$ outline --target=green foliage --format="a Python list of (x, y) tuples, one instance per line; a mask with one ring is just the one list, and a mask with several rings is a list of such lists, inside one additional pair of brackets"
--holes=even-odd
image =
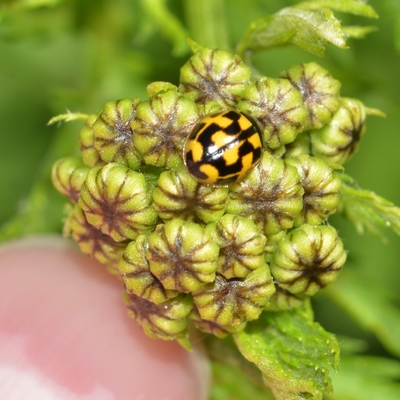
[[(400, 386), (398, 382), (400, 375), (400, 362), (398, 361), (381, 357), (362, 355), (368, 344), (361, 340), (352, 339), (348, 337), (339, 337), (341, 353), (340, 369), (332, 375), (333, 393), (323, 395), (326, 400), (352, 400), (356, 399), (373, 400), (380, 398), (397, 400), (400, 392)], [(250, 368), (252, 364), (239, 363), (231, 363), (235, 359), (235, 350), (232, 343), (228, 340), (222, 341), (208, 340), (207, 344), (211, 354), (215, 359), (212, 364), (212, 368), (214, 379), (211, 395), (211, 400), (246, 400), (250, 398), (257, 400), (270, 400), (274, 398), (271, 393), (262, 389), (262, 382), (256, 371)]]
[(333, 376), (334, 393), (325, 396), (325, 400), (351, 400), (355, 399), (372, 400), (380, 399), (391, 400), (398, 400), (400, 391), (400, 384), (397, 382), (400, 376), (400, 364), (398, 361), (376, 357), (355, 356), (351, 357), (343, 357), (341, 361), (341, 369), (339, 374)]
[[(237, 0), (226, 2), (209, 0), (189, 1), (143, 0), (139, 2), (116, 1), (4, 0), (0, 2), (0, 49), (4, 62), (0, 66), (0, 96), (3, 112), (0, 118), (0, 203), (1, 241), (33, 233), (60, 232), (63, 201), (51, 186), (48, 178), (51, 165), (55, 159), (73, 153), (77, 140), (77, 124), (59, 125), (66, 120), (86, 119), (86, 113), (97, 114), (105, 103), (120, 98), (146, 97), (146, 85), (155, 80), (178, 82), (179, 68), (189, 51), (185, 36), (189, 36), (204, 46), (228, 48), (237, 44), (237, 51), (244, 57), (257, 52), (252, 62), (264, 73), (284, 65), (313, 61), (316, 56), (327, 55), (320, 63), (343, 83), (343, 95), (359, 98), (368, 105), (383, 109), (388, 117), (383, 121), (370, 121), (360, 149), (342, 175), (341, 211), (355, 226), (358, 231), (379, 234), (385, 226), (400, 234), (400, 209), (374, 191), (400, 203), (400, 192), (397, 182), (399, 137), (395, 133), (399, 127), (400, 81), (398, 68), (400, 45), (400, 6), (397, 0), (370, 0), (369, 4), (360, 0), (271, 1)], [(351, 317), (350, 321), (338, 314), (328, 316), (337, 332), (349, 331), (357, 335), (356, 325), (377, 338), (387, 352), (380, 351), (379, 357), (368, 354), (368, 341), (360, 354), (347, 338), (341, 345), (343, 355), (339, 373), (331, 374), (334, 392), (324, 397), (331, 400), (400, 399), (400, 363), (388, 357), (400, 357), (399, 294), (395, 290), (399, 284), (397, 238), (386, 247), (368, 246), (352, 236), (355, 230), (338, 222), (350, 260), (336, 283), (325, 290), (325, 294)], [(299, 398), (298, 392), (308, 392), (312, 398), (321, 398), (321, 391), (330, 387), (329, 368), (336, 366), (338, 350), (336, 341), (315, 322), (306, 310), (265, 314), (263, 322), (252, 322), (243, 332), (235, 334), (236, 340), (246, 357), (259, 365), (278, 398)], [(220, 347), (220, 358), (213, 365), (215, 380), (211, 396), (215, 400), (273, 399), (272, 395), (262, 387), (257, 370), (240, 360), (238, 352), (224, 358)], [(360, 17), (377, 18), (374, 7), (381, 17), (370, 26), (359, 26)], [(288, 384), (283, 372), (284, 366), (295, 379)], [(314, 370), (309, 362), (314, 356), (321, 368)], [(56, 114), (55, 125), (46, 129), (46, 122)], [(355, 266), (358, 255), (364, 256), (363, 265)], [(316, 319), (329, 311), (322, 305)], [(279, 392), (281, 385), (292, 393), (288, 395)], [(374, 190), (361, 189), (355, 180)], [(364, 42), (350, 41), (367, 36)], [(267, 363), (259, 356), (268, 353)]]
[(183, 25), (175, 15), (168, 10), (165, 0), (141, 0), (140, 2), (143, 9), (151, 21), (170, 42), (172, 43), (173, 47), (172, 51), (175, 56), (179, 56), (188, 52), (188, 47), (185, 39), (189, 34)]
[(333, 10), (351, 14), (365, 17), (370, 18), (378, 18), (376, 11), (363, 0), (312, 0), (310, 1), (305, 1), (295, 5), (295, 7), (310, 10), (315, 10), (323, 8), (329, 8)]
[(318, 56), (323, 56), (328, 42), (342, 48), (347, 48), (346, 37), (350, 36), (361, 37), (369, 32), (371, 28), (352, 27), (345, 32), (342, 28), (340, 22), (335, 16), (332, 10), (348, 13), (371, 18), (377, 18), (376, 12), (369, 6), (360, 0), (338, 0), (334, 1), (324, 0), (316, 0), (297, 4), (293, 7), (284, 8), (277, 13), (252, 23), (242, 39), (237, 46), (237, 53), (243, 57), (246, 52), (251, 52), (289, 43), (297, 45)]
[(385, 347), (395, 356), (400, 357), (400, 310), (394, 304), (395, 294), (379, 284), (376, 279), (368, 278), (357, 268), (352, 269), (350, 265), (343, 273), (340, 280), (336, 284), (331, 286), (326, 289), (326, 294), (353, 318), (360, 326), (366, 330), (374, 333)]
[(355, 226), (358, 232), (362, 233), (366, 230), (377, 235), (381, 235), (381, 228), (390, 228), (400, 236), (400, 208), (396, 206), (391, 202), (369, 190), (359, 188), (356, 181), (347, 175), (341, 173), (341, 177), (343, 182), (341, 194), (341, 200), (340, 209), (344, 214)]
[(76, 113), (67, 112), (66, 114), (60, 114), (51, 118), (47, 125), (49, 125), (62, 122), (69, 122), (73, 121), (82, 120), (86, 121), (89, 117), (89, 115), (88, 114)]
[(323, 56), (327, 43), (329, 42), (341, 48), (346, 48), (345, 41), (345, 36), (341, 29), (340, 23), (334, 16), (332, 11), (328, 9), (320, 9), (316, 11), (309, 11), (293, 8), (286, 8), (274, 15), (254, 23), (245, 34), (245, 38), (240, 42), (237, 48), (237, 52), (242, 56), (247, 52), (265, 49), (269, 47), (289, 43), (297, 45), (319, 56)]
[(248, 324), (245, 330), (234, 335), (237, 344), (242, 354), (250, 361), (256, 364), (262, 372), (265, 384), (269, 386), (276, 399), (283, 400), (308, 398), (313, 399), (321, 399), (324, 392), (330, 392), (332, 388), (328, 370), (337, 369), (339, 364), (339, 346), (334, 336), (326, 332), (319, 324), (314, 322), (311, 310), (305, 307), (289, 311), (264, 313), (258, 321)]
[(212, 365), (212, 371), (214, 379), (211, 393), (210, 400), (224, 400), (228, 399), (233, 400), (244, 400), (248, 399), (257, 400), (273, 400), (273, 395), (266, 392), (264, 387), (252, 383), (247, 377), (243, 376), (242, 371), (232, 368), (228, 368), (223, 364), (215, 362)]

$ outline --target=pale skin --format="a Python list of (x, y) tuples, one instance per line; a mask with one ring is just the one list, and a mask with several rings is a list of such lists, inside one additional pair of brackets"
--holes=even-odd
[(117, 278), (107, 273), (102, 265), (72, 249), (66, 241), (58, 237), (44, 237), (31, 240), (18, 241), (0, 247), (0, 398), (18, 400), (76, 400), (131, 400), (206, 400), (208, 395), (209, 375), (208, 363), (198, 350), (190, 354), (176, 343), (147, 338), (133, 320), (127, 317), (126, 308), (121, 298), (122, 284)]

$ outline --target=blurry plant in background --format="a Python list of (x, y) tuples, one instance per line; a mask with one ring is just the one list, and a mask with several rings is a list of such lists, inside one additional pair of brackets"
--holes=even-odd
[[(155, 80), (178, 84), (180, 69), (191, 55), (186, 36), (209, 48), (228, 49), (239, 54), (252, 69), (255, 76), (259, 73), (276, 77), (293, 65), (316, 61), (342, 83), (341, 97), (359, 99), (375, 114), (382, 110), (387, 118), (369, 118), (359, 151), (346, 166), (346, 175), (342, 175), (341, 214), (328, 220), (338, 230), (348, 252), (346, 265), (337, 282), (313, 297), (314, 318), (328, 331), (337, 334), (341, 350), (340, 373), (331, 373), (334, 392), (323, 396), (327, 399), (400, 399), (400, 335), (399, 252), (400, 214), (398, 209), (375, 193), (400, 205), (398, 151), (400, 140), (396, 134), (400, 126), (400, 6), (393, 0), (369, 1), (370, 8), (362, 0), (318, 0), (301, 2), (293, 0), (232, 0), (112, 0), (0, 0), (0, 174), (1, 179), (0, 204), (0, 241), (35, 233), (62, 232), (61, 220), (65, 200), (51, 187), (50, 169), (55, 160), (68, 155), (79, 154), (77, 144), (82, 122), (45, 126), (53, 115), (66, 114), (58, 120), (86, 120), (89, 114), (96, 114), (110, 101), (127, 98), (147, 99), (146, 86)], [(210, 336), (205, 339), (213, 364), (214, 379), (211, 399), (272, 399), (263, 387), (255, 366), (240, 358), (231, 338), (221, 340)], [(304, 385), (277, 390), (284, 378), (267, 370), (277, 370), (277, 365), (267, 366), (263, 373), (270, 381), (276, 398), (301, 398), (307, 391), (309, 398), (322, 398), (322, 391), (331, 385), (324, 369), (337, 361), (315, 360), (322, 355), (316, 347), (297, 347), (295, 331), (286, 343), (269, 345), (265, 349), (293, 346), (293, 352), (285, 361), (287, 368), (298, 373), (297, 381)], [(285, 321), (286, 313), (279, 321), (281, 328), (292, 325), (306, 335), (317, 335), (299, 314), (312, 312), (307, 308)], [(256, 328), (237, 338), (248, 357), (257, 364), (257, 350), (251, 349), (251, 343), (260, 339)], [(276, 332), (270, 330), (264, 339), (273, 342), (280, 335), (277, 323)], [(325, 147), (318, 145), (313, 154), (328, 158)], [(310, 378), (309, 369), (319, 364), (323, 371)], [(274, 326), (274, 319), (268, 314), (262, 322)], [(371, 20), (364, 26), (365, 17), (376, 18), (373, 8), (381, 18)], [(343, 29), (332, 13), (328, 8), (334, 9)]]

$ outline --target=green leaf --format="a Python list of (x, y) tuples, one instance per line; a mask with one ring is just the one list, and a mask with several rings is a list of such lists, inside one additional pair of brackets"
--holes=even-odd
[(322, 399), (323, 393), (333, 391), (329, 374), (329, 369), (337, 369), (339, 361), (339, 348), (338, 343), (334, 335), (326, 332), (319, 324), (314, 322), (309, 306), (288, 311), (275, 312), (264, 312), (256, 322), (249, 323), (244, 331), (234, 334), (234, 337), (240, 351), (246, 359), (256, 364), (263, 374), (264, 382), (271, 390), (277, 400)]
[(374, 333), (389, 352), (400, 357), (400, 310), (392, 304), (392, 297), (387, 288), (378, 284), (376, 279), (371, 279), (361, 273), (363, 272), (349, 267), (343, 270), (339, 280), (326, 288), (323, 292), (327, 295), (353, 318), (356, 322), (366, 330)]
[(339, 174), (342, 180), (341, 197), (338, 211), (343, 213), (345, 217), (349, 219), (355, 226), (358, 232), (362, 234), (365, 230), (382, 237), (381, 228), (391, 228), (396, 234), (400, 235), (400, 208), (389, 201), (371, 191), (359, 188), (355, 180), (349, 176), (344, 174)]
[(68, 112), (64, 114), (60, 114), (51, 118), (47, 124), (47, 125), (51, 125), (55, 123), (62, 122), (69, 122), (79, 120), (83, 120), (85, 121), (92, 115), (80, 113), (72, 113), (68, 111)]
[(377, 27), (373, 26), (347, 26), (342, 28), (343, 32), (349, 37), (357, 39), (363, 39), (369, 33), (377, 31)]
[(306, 1), (295, 5), (294, 7), (302, 8), (303, 9), (314, 10), (322, 8), (329, 8), (337, 11), (370, 18), (378, 18), (378, 15), (372, 7), (367, 4), (362, 0), (313, 0), (309, 1)]
[(345, 43), (346, 37), (341, 28), (339, 20), (335, 18), (332, 11), (326, 8), (315, 10), (305, 10), (298, 8), (288, 7), (269, 17), (256, 21), (250, 25), (242, 40), (238, 44), (237, 51), (239, 55), (243, 55), (249, 51), (255, 51), (287, 43), (295, 44), (310, 52), (319, 56), (323, 56), (327, 44), (331, 43), (341, 48), (347, 48)]
[(342, 357), (340, 371), (332, 377), (334, 388), (334, 393), (325, 397), (326, 400), (352, 400), (356, 399), (365, 400), (375, 400), (379, 399), (390, 400), (398, 400), (400, 397), (400, 383), (398, 382), (400, 377), (400, 363), (399, 361), (376, 357), (358, 355), (356, 356)]

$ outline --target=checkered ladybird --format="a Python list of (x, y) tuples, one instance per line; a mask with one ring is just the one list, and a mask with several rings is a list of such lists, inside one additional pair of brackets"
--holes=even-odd
[(198, 122), (187, 139), (184, 151), (184, 158), (187, 169), (201, 183), (209, 185), (228, 185), (242, 180), (261, 159), (263, 146), (262, 132), (257, 122), (250, 116), (236, 110), (229, 109), (210, 114)]

